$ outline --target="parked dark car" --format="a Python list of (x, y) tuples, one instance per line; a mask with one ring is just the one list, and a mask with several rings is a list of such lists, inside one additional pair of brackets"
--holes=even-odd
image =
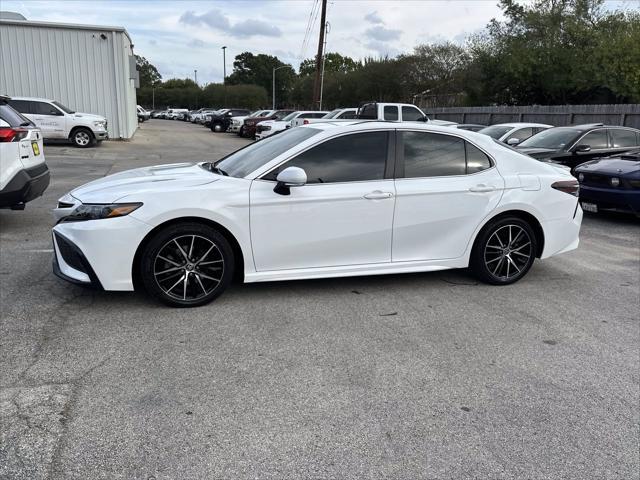
[(244, 120), (243, 127), (239, 133), (239, 135), (243, 137), (254, 138), (256, 133), (256, 127), (257, 123), (268, 120), (280, 120), (294, 111), (295, 110), (278, 110), (273, 114), (267, 117), (247, 118)]
[(596, 213), (602, 210), (612, 210), (632, 213), (640, 218), (640, 149), (587, 162), (578, 166), (575, 170), (580, 186), (579, 196), (583, 211)]
[(209, 125), (212, 132), (225, 132), (228, 128), (230, 123), (231, 117), (238, 116), (249, 115), (252, 111), (245, 109), (225, 109), (212, 114)]
[(562, 164), (574, 170), (578, 165), (593, 159), (634, 150), (640, 147), (640, 130), (628, 127), (608, 126), (601, 124), (589, 124), (551, 128), (534, 135), (516, 146), (519, 151), (539, 160)]

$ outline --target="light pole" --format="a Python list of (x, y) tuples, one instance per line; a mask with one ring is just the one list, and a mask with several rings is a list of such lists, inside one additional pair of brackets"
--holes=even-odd
[[(199, 88), (197, 78), (197, 69), (194, 69), (194, 79), (195, 83), (199, 90)], [(198, 106), (198, 90), (196, 90), (196, 103), (195, 107), (197, 110)]]
[(272, 75), (272, 110), (275, 110), (275, 104), (276, 106), (275, 97), (275, 72), (280, 69), (285, 68), (290, 66), (288, 65), (284, 65), (279, 67), (273, 68)]
[(223, 52), (223, 77), (224, 97), (224, 107), (226, 107), (226, 50), (227, 46), (222, 46), (221, 48)]

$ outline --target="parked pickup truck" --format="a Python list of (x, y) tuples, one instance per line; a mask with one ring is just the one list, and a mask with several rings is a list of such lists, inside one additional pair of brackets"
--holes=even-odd
[(291, 124), (292, 127), (314, 123), (322, 122), (326, 122), (328, 120), (352, 120), (357, 118), (358, 110), (357, 108), (339, 108), (333, 110), (320, 118), (297, 118), (292, 121)]
[(41, 130), (44, 140), (69, 140), (79, 148), (86, 148), (108, 138), (106, 118), (98, 115), (76, 112), (56, 101), (41, 98), (19, 97), (12, 97), (7, 103), (30, 120)]

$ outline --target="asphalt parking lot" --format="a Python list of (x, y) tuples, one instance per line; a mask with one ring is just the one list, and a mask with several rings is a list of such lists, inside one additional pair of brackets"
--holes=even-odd
[(510, 287), (480, 285), (464, 271), (292, 282), (235, 285), (213, 304), (195, 309), (172, 309), (158, 305), (139, 293), (100, 293), (66, 284), (51, 274), (50, 213), (57, 199), (73, 187), (109, 173), (152, 164), (216, 159), (248, 142), (231, 134), (215, 134), (197, 125), (152, 119), (142, 125), (132, 142), (109, 142), (88, 151), (61, 145), (45, 146), (53, 182), (43, 197), (29, 204), (24, 212), (0, 210), (0, 289), (2, 313), (0, 332), (0, 478), (56, 479), (117, 478), (456, 478), (639, 478), (640, 367), (640, 222), (621, 215), (585, 216), (579, 250), (535, 264), (526, 278)]

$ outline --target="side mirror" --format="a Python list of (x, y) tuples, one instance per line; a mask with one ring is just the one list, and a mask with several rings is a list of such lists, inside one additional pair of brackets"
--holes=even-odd
[(507, 144), (511, 146), (514, 146), (519, 144), (520, 143), (520, 139), (514, 137), (507, 139)]
[(580, 144), (575, 147), (574, 150), (575, 153), (586, 153), (591, 151), (591, 149), (590, 145), (584, 144)]
[(276, 187), (274, 188), (274, 192), (283, 195), (290, 195), (290, 187), (297, 187), (305, 185), (307, 181), (307, 176), (305, 171), (301, 168), (292, 166), (293, 167), (288, 167), (278, 174)]
[(430, 122), (429, 116), (428, 118), (426, 115), (424, 116), (423, 117), (418, 119), (417, 121), (426, 123)]

